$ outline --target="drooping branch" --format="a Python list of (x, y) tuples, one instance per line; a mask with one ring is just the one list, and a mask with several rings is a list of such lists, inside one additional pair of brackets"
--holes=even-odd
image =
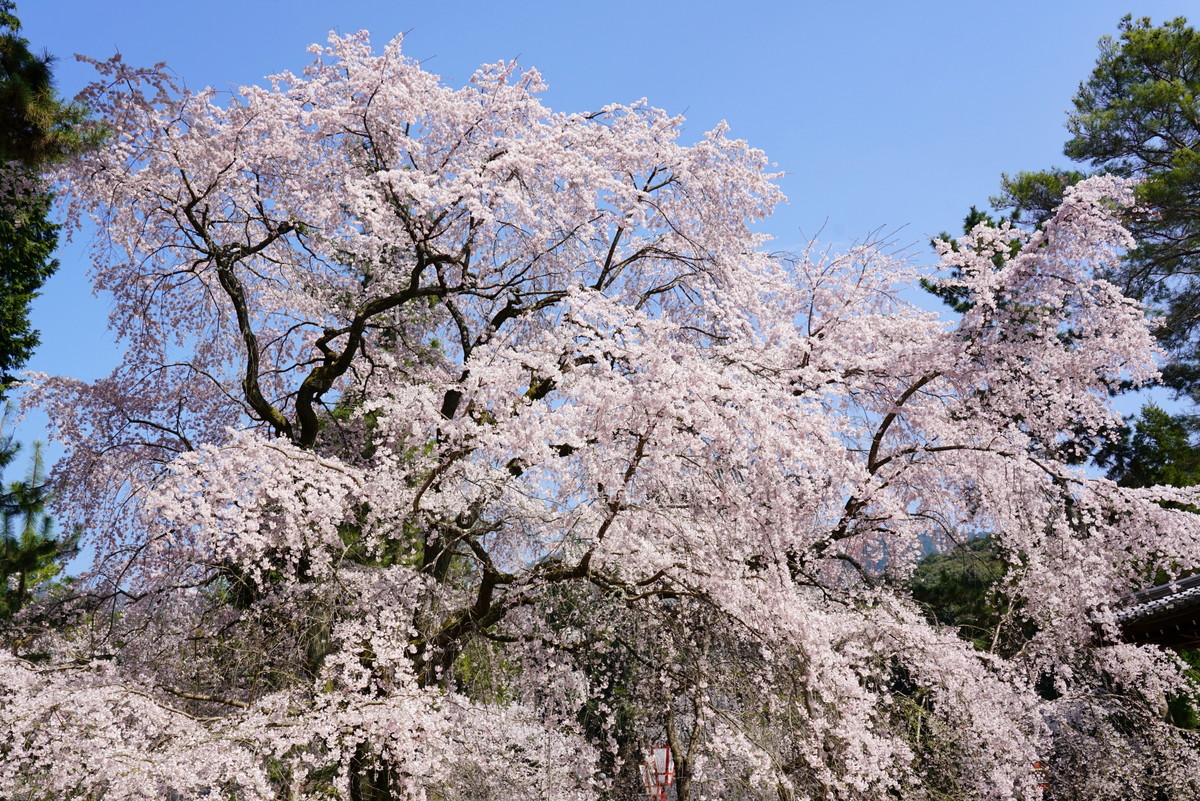
[(924, 387), (939, 377), (940, 373), (934, 372), (923, 376), (906, 389), (900, 396), (883, 418), (872, 439), (867, 461), (867, 471), (873, 475), (879, 468), (879, 452), (887, 432), (896, 419), (905, 403), (914, 395)]
[(246, 354), (245, 370), (242, 385), (247, 402), (260, 419), (269, 424), (277, 435), (292, 439), (292, 425), (283, 413), (264, 397), (259, 381), (261, 357), (258, 339), (251, 322), (249, 310), (244, 290), (234, 271), (235, 260), (227, 255), (219, 253), (216, 257), (218, 281), (233, 305)]
[[(362, 346), (369, 321), (376, 316), (400, 307), (418, 298), (443, 296), (444, 292), (439, 286), (419, 286), (419, 271), (414, 270), (413, 280), (405, 290), (368, 302), (361, 307), (347, 327), (326, 331), (316, 344), (323, 353), (322, 363), (313, 369), (303, 381), (296, 394), (296, 411), (301, 430), (295, 442), (301, 447), (310, 448), (315, 444), (320, 428), (317, 408), (323, 395), (350, 369), (359, 350)], [(345, 341), (340, 352), (328, 346), (333, 340), (344, 335)]]

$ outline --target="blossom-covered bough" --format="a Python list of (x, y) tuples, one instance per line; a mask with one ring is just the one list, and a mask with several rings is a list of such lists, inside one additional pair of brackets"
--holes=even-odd
[[(1188, 691), (1178, 660), (1151, 646), (1111, 645), (1115, 603), (1154, 570), (1200, 566), (1200, 535), (1187, 490), (1123, 490), (1072, 465), (1119, 421), (1108, 400), (1121, 385), (1154, 377), (1155, 351), (1140, 309), (1097, 276), (1129, 242), (1109, 213), (1130, 188), (1107, 178), (1081, 183), (1040, 233), (981, 228), (943, 254), (971, 308), (951, 324), (901, 298), (919, 272), (877, 248), (779, 258), (753, 228), (782, 200), (764, 155), (717, 128), (689, 146), (678, 142), (681, 120), (641, 103), (561, 115), (539, 103), (540, 76), (503, 64), (482, 68), (466, 88), (450, 89), (401, 54), (398, 40), (377, 54), (357, 35), (332, 39), (302, 75), (283, 74), (232, 95), (179, 90), (164, 73), (105, 61), (87, 101), (112, 131), (108, 146), (65, 169), (60, 184), (70, 218), (96, 220), (95, 286), (113, 299), (112, 325), (128, 348), (121, 367), (95, 384), (44, 377), (32, 391), (70, 451), (58, 468), (62, 514), (88, 531), (97, 559), (52, 631), (22, 635), (0, 660), (0, 794), (7, 798), (618, 798), (637, 791), (637, 763), (648, 741), (671, 745), (679, 798), (1037, 798), (1040, 760), (1058, 797), (1127, 798), (1129, 786), (1194, 793), (1198, 743), (1160, 713), (1166, 698)], [(926, 619), (904, 587), (918, 555), (987, 531), (1010, 565), (1003, 586), (1029, 633), (1018, 649), (988, 654)]]

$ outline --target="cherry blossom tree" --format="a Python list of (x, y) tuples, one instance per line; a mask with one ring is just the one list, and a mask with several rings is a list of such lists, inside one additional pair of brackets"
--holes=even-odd
[[(22, 798), (571, 799), (628, 797), (646, 743), (671, 745), (680, 799), (1039, 798), (1037, 760), (1057, 771), (1050, 794), (1071, 798), (1093, 757), (1119, 765), (1086, 785), (1091, 798), (1126, 798), (1129, 784), (1193, 794), (1200, 743), (1159, 714), (1166, 697), (1189, 691), (1180, 661), (1156, 648), (1118, 643), (1113, 607), (1154, 568), (1177, 572), (1200, 563), (1194, 490), (1121, 488), (1076, 466), (1078, 450), (1119, 426), (1110, 394), (1154, 376), (1156, 352), (1139, 307), (1095, 275), (1131, 243), (1111, 212), (1131, 198), (1128, 184), (1100, 177), (1076, 186), (1041, 232), (980, 228), (942, 255), (967, 311), (948, 323), (902, 296), (923, 273), (879, 247), (778, 256), (755, 227), (782, 199), (765, 156), (720, 128), (684, 145), (680, 120), (642, 102), (569, 115), (542, 106), (540, 75), (503, 63), (482, 68), (465, 88), (452, 89), (402, 55), (398, 39), (376, 55), (363, 34), (331, 38), (308, 69), (227, 95), (179, 88), (164, 71), (104, 61), (86, 100), (112, 132), (107, 146), (61, 171), (68, 218), (96, 220), (95, 286), (113, 300), (112, 324), (127, 348), (122, 366), (95, 384), (43, 376), (32, 391), (70, 451), (56, 469), (62, 515), (89, 533), (97, 560), (69, 604), (57, 599), (60, 627), (12, 645), (0, 659), (0, 796)], [(924, 617), (905, 581), (920, 554), (987, 532), (1010, 564), (1002, 588), (1034, 633), (1015, 653), (991, 654)]]

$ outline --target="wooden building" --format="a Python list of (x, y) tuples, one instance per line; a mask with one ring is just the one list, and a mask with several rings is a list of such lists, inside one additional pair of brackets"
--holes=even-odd
[(1200, 649), (1200, 574), (1136, 592), (1128, 596), (1117, 611), (1117, 619), (1125, 640), (1132, 643), (1152, 643), (1176, 649)]

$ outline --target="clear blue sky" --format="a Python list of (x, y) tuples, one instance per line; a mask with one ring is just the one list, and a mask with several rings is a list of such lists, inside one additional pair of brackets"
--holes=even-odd
[[(781, 248), (793, 248), (823, 228), (822, 239), (838, 245), (885, 227), (923, 261), (930, 261), (924, 242), (940, 230), (955, 230), (970, 204), (985, 205), (1002, 173), (1062, 164), (1065, 112), (1076, 89), (1095, 63), (1097, 39), (1113, 32), (1122, 15), (1151, 16), (1156, 23), (1196, 10), (1195, 3), (1039, 0), (998, 3), (835, 0), (642, 2), (492, 2), (256, 0), (104, 0), (17, 0), (26, 38), (57, 56), (59, 90), (70, 97), (89, 80), (90, 68), (75, 62), (74, 53), (104, 58), (119, 50), (133, 65), (166, 61), (190, 87), (240, 85), (284, 69), (298, 70), (309, 60), (305, 45), (325, 39), (328, 32), (368, 29), (378, 45), (405, 31), (405, 51), (455, 86), (463, 83), (479, 63), (514, 58), (541, 71), (550, 85), (547, 104), (571, 112), (639, 98), (688, 118), (687, 135), (695, 137), (721, 120), (778, 164), (790, 203), (764, 226)], [(45, 343), (28, 366), (36, 370), (90, 379), (107, 373), (117, 358), (105, 332), (106, 300), (91, 298), (86, 278), (86, 247), (79, 243), (62, 249), (60, 271), (46, 286), (34, 312)], [(19, 432), (25, 441), (42, 436), (32, 419)]]

